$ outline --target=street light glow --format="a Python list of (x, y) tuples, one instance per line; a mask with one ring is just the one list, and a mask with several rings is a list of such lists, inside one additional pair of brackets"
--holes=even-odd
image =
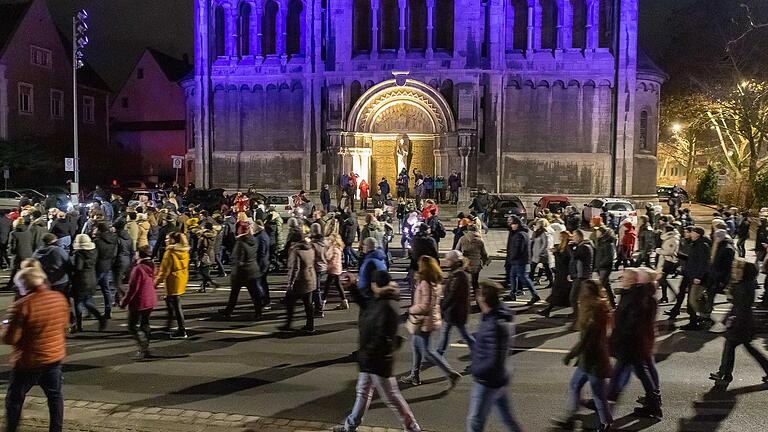
[(683, 128), (683, 126), (682, 125), (678, 123), (674, 123), (671, 128), (674, 133), (679, 133)]

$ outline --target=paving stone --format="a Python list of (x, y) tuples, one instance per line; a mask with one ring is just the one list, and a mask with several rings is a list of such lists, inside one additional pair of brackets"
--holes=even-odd
[(280, 426), (284, 426), (289, 424), (290, 420), (286, 419), (275, 419), (274, 424)]
[(179, 414), (183, 411), (179, 409), (162, 409), (159, 413), (168, 416), (179, 416)]
[(200, 412), (196, 412), (196, 417), (202, 419), (206, 419), (211, 418), (214, 414), (210, 412), (206, 412), (202, 411)]
[(72, 406), (80, 408), (83, 407), (87, 406), (90, 403), (87, 401), (76, 401)]
[(162, 408), (156, 407), (149, 407), (151, 408), (146, 408), (144, 411), (144, 413), (149, 414), (156, 414), (160, 413), (161, 409)]

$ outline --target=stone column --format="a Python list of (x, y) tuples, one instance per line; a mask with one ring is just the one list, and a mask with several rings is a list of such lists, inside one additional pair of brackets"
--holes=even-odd
[(405, 43), (407, 35), (406, 10), (407, 0), (399, 0), (399, 20), (400, 24), (399, 28), (400, 34), (399, 43), (398, 58), (405, 58)]
[(556, 43), (555, 49), (560, 50), (564, 50), (572, 48), (572, 8), (570, 0), (558, 0), (557, 5)]
[(534, 38), (536, 34), (536, 30), (534, 25), (535, 21), (535, 15), (537, 8), (529, 2), (528, 4), (527, 27), (527, 31), (526, 52), (532, 52), (534, 47)]
[(236, 30), (237, 10), (231, 7), (227, 7), (225, 10), (225, 56), (232, 57), (237, 56), (236, 49), (238, 36)]
[(599, 0), (590, 0), (588, 4), (586, 26), (586, 50), (593, 50), (597, 48), (599, 43)]
[(378, 41), (379, 35), (378, 18), (380, 6), (380, 0), (371, 0), (371, 22), (372, 26), (371, 31), (371, 50), (370, 57), (373, 61), (378, 58), (378, 49), (379, 43)]
[(433, 48), (434, 18), (435, 0), (426, 0), (427, 12), (427, 37), (426, 58), (430, 60), (433, 56)]
[(8, 139), (8, 118), (9, 110), (7, 101), (8, 87), (8, 81), (5, 75), (6, 71), (6, 65), (0, 65), (0, 139)]
[(278, 3), (279, 7), (276, 18), (276, 55), (280, 57), (286, 54), (287, 27), (286, 24), (286, 8), (282, 4)]
[(250, 16), (250, 54), (256, 58), (260, 58), (262, 53), (261, 50), (261, 27), (262, 5), (261, 1), (257, 0), (254, 4), (252, 4)]

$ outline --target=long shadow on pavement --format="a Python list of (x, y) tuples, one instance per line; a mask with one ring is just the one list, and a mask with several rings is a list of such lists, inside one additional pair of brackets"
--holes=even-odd
[(681, 432), (696, 432), (704, 430), (714, 431), (719, 429), (720, 425), (728, 418), (735, 407), (737, 403), (738, 396), (751, 393), (763, 391), (768, 391), (768, 385), (760, 384), (728, 390), (715, 386), (702, 396), (701, 400), (693, 402), (693, 407), (696, 413), (693, 417), (680, 419), (678, 430)]

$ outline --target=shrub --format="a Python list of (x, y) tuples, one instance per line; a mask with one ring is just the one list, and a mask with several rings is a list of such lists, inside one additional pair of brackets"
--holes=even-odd
[(717, 175), (715, 170), (712, 166), (708, 166), (699, 178), (696, 195), (697, 202), (704, 204), (717, 204), (718, 198), (718, 194)]

